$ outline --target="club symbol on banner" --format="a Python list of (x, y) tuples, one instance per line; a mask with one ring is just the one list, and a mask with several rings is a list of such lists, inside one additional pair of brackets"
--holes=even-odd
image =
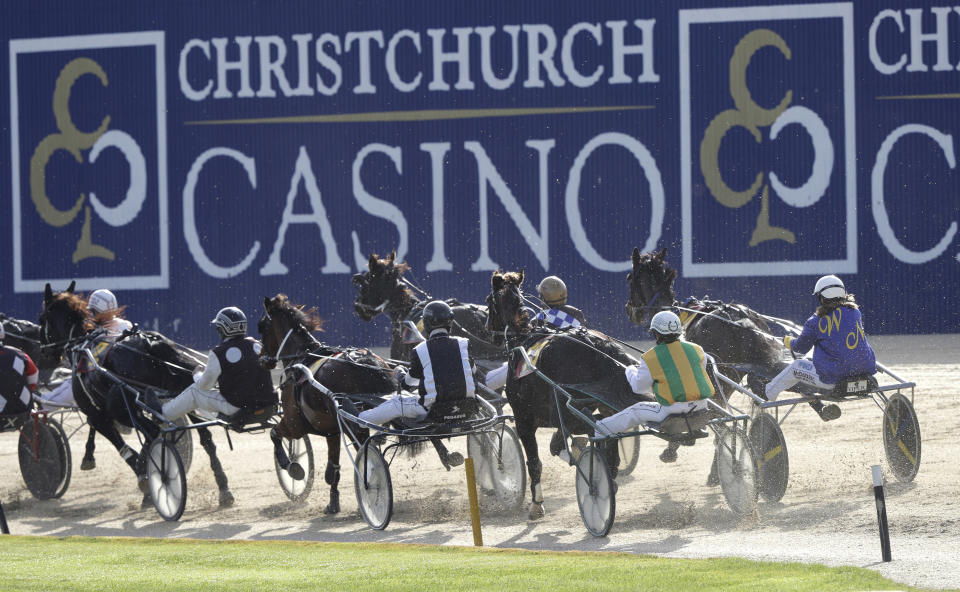
[[(78, 241), (72, 257), (73, 264), (92, 257), (115, 260), (114, 252), (93, 242), (91, 227), (91, 207), (98, 217), (113, 227), (124, 226), (134, 220), (141, 211), (147, 196), (147, 171), (145, 159), (137, 142), (128, 134), (122, 131), (109, 129), (111, 117), (107, 114), (93, 132), (83, 132), (75, 126), (69, 108), (71, 91), (77, 79), (87, 74), (96, 76), (105, 88), (108, 84), (107, 75), (98, 63), (86, 57), (79, 57), (66, 64), (57, 78), (53, 98), (53, 109), (58, 131), (47, 136), (36, 146), (30, 162), (30, 182), (31, 198), (41, 218), (51, 226), (62, 227), (72, 223), (83, 209), (83, 222)], [(46, 179), (46, 166), (56, 150), (67, 150), (79, 164), (84, 162), (83, 150), (90, 150), (88, 157), (90, 163), (94, 163), (103, 150), (111, 147), (116, 148), (124, 155), (130, 170), (130, 183), (125, 198), (115, 206), (107, 206), (91, 191), (89, 195), (89, 203), (85, 204), (86, 196), (82, 192), (69, 209), (61, 210), (54, 205), (47, 194)]]
[[(796, 242), (795, 234), (789, 229), (770, 224), (770, 187), (779, 198), (792, 207), (803, 208), (815, 204), (826, 192), (834, 166), (834, 147), (826, 126), (818, 114), (803, 106), (791, 106), (794, 91), (788, 89), (778, 105), (770, 109), (763, 108), (754, 101), (747, 84), (746, 73), (753, 55), (762, 48), (775, 47), (788, 61), (793, 56), (790, 48), (781, 36), (768, 29), (756, 29), (743, 37), (736, 46), (729, 64), (730, 95), (736, 107), (719, 113), (708, 125), (700, 146), (700, 166), (706, 185), (716, 200), (726, 207), (734, 209), (748, 205), (759, 192), (761, 207), (748, 245), (752, 247), (769, 240), (781, 240), (792, 244)], [(787, 187), (773, 171), (769, 171), (769, 184), (765, 180), (763, 172), (758, 172), (752, 184), (746, 190), (736, 191), (728, 186), (720, 170), (719, 155), (724, 137), (729, 130), (738, 126), (747, 130), (760, 145), (764, 139), (759, 128), (770, 127), (769, 140), (776, 140), (781, 131), (790, 124), (800, 124), (810, 137), (814, 151), (814, 160), (809, 178), (799, 187)]]

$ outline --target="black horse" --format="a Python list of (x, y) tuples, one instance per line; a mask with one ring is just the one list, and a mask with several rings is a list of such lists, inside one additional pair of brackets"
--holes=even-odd
[[(272, 367), (278, 359), (285, 368), (299, 363), (311, 368), (317, 381), (335, 393), (378, 393), (389, 394), (397, 391), (397, 382), (391, 367), (385, 360), (366, 349), (354, 348), (339, 349), (327, 346), (316, 340), (311, 333), (321, 329), (322, 322), (316, 315), (316, 311), (292, 304), (285, 295), (279, 294), (272, 298), (263, 298), (265, 313), (258, 323), (258, 328), (264, 347), (264, 360)], [(323, 513), (332, 514), (340, 512), (338, 483), (340, 478), (340, 433), (336, 408), (331, 400), (308, 383), (286, 380), (281, 385), (282, 418), (271, 435), (281, 467), (290, 464), (279, 438), (299, 439), (308, 433), (323, 436), (327, 444), (327, 462), (324, 481), (331, 487), (329, 502)]]
[[(529, 312), (524, 309), (525, 300), (521, 288), (524, 274), (515, 272), (503, 273), (498, 271), (493, 274), (491, 282), (493, 290), (487, 300), (489, 306), (491, 323), (496, 328), (504, 328), (511, 337), (513, 344), (522, 346), (530, 352), (538, 369), (558, 384), (577, 385), (579, 390), (601, 397), (608, 405), (586, 397), (579, 409), (596, 417), (604, 417), (637, 402), (654, 398), (635, 394), (626, 380), (623, 368), (639, 362), (613, 339), (597, 331), (584, 329), (554, 330), (530, 327)], [(558, 428), (562, 420), (566, 433), (579, 434), (593, 433), (590, 427), (566, 409), (564, 397), (554, 393), (553, 387), (534, 374), (517, 379), (511, 369), (506, 389), (506, 395), (514, 415), (518, 434), (526, 454), (532, 494), (530, 519), (538, 519), (544, 515), (541, 481), (542, 464), (539, 458), (536, 430), (541, 427)], [(618, 462), (616, 445), (607, 447), (608, 463), (615, 477)]]
[(755, 367), (767, 368), (767, 374), (775, 374), (782, 365), (784, 349), (778, 340), (770, 336), (771, 328), (763, 316), (743, 304), (733, 302), (727, 303), (721, 301), (689, 299), (682, 305), (676, 302), (674, 287), (677, 273), (666, 261), (667, 249), (643, 255), (635, 248), (632, 254), (632, 271), (628, 274), (629, 294), (626, 310), (631, 321), (642, 326), (657, 312), (677, 307), (684, 326), (685, 339), (699, 345), (717, 360), (724, 374), (738, 381), (743, 377), (738, 368)]
[[(395, 252), (382, 259), (375, 254), (371, 255), (368, 264), (368, 271), (353, 275), (353, 283), (359, 292), (353, 307), (362, 320), (369, 321), (384, 311), (390, 316), (392, 324), (392, 336), (390, 357), (395, 360), (407, 361), (415, 343), (403, 343), (403, 322), (408, 320), (417, 323), (427, 302), (419, 299), (410, 288), (403, 276), (410, 266), (395, 261)], [(487, 310), (485, 306), (474, 304), (464, 304), (454, 300), (447, 300), (454, 312), (454, 324), (451, 334), (469, 339), (471, 352), (482, 374), (488, 370), (501, 364), (506, 358), (507, 353), (501, 336), (487, 329)]]
[[(99, 354), (98, 364), (124, 382), (119, 384), (104, 373), (90, 368), (87, 361), (76, 348), (90, 342), (94, 326), (84, 299), (73, 292), (54, 293), (48, 284), (45, 289), (43, 310), (40, 320), (44, 342), (57, 347), (60, 352), (68, 351), (72, 357), (73, 376), (72, 380), (74, 399), (92, 427), (111, 442), (139, 478), (145, 477), (145, 468), (140, 461), (140, 454), (125, 443), (116, 426), (118, 424), (136, 429), (148, 443), (159, 434), (159, 426), (145, 416), (133, 400), (137, 389), (152, 388), (177, 394), (193, 382), (192, 371), (201, 360), (159, 333), (147, 331), (137, 331), (122, 337), (114, 344)], [(198, 427), (200, 441), (210, 458), (210, 462), (220, 493), (220, 505), (232, 505), (233, 500), (209, 430)]]
[[(65, 380), (70, 380), (71, 374), (70, 370), (62, 361), (62, 357), (54, 348), (44, 347), (42, 343), (41, 327), (37, 324), (27, 320), (12, 318), (0, 313), (0, 321), (3, 325), (5, 336), (5, 344), (25, 352), (37, 366), (39, 373), (39, 387), (54, 388)], [(81, 462), (80, 470), (91, 470), (96, 467), (95, 454), (95, 437), (96, 431), (91, 426), (88, 432), (84, 455)], [(74, 286), (72, 282), (67, 291), (72, 293)]]

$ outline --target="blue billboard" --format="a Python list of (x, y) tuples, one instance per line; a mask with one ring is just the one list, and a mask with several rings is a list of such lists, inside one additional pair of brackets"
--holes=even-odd
[(0, 311), (36, 318), (46, 282), (60, 289), (75, 279), (83, 292), (103, 287), (115, 290), (130, 319), (200, 348), (216, 339), (208, 321), (220, 307), (234, 304), (256, 319), (263, 297), (279, 292), (318, 308), (331, 343), (386, 345), (388, 319), (365, 324), (353, 314), (351, 275), (366, 268), (369, 254), (392, 252), (411, 265), (411, 278), (433, 296), (482, 303), (493, 269), (525, 269), (531, 290), (541, 276), (560, 275), (592, 326), (626, 339), (642, 333), (624, 315), (631, 250), (668, 249), (668, 261), (679, 270), (677, 294), (741, 301), (770, 314), (801, 319), (813, 310), (812, 287), (818, 275), (839, 274), (864, 307), (866, 330), (877, 334), (960, 331), (960, 206), (954, 135), (960, 128), (956, 82), (960, 63), (960, 10), (914, 1), (891, 9), (863, 3), (733, 2), (351, 2), (58, 3), (38, 1), (1, 7), (0, 97), (2, 227), (10, 253), (0, 264)]

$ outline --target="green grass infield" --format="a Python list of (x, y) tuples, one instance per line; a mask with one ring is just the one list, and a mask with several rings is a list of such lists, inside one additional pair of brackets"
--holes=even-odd
[(575, 591), (667, 590), (672, 591), (711, 590), (817, 591), (872, 590), (913, 590), (865, 569), (789, 563), (767, 563), (736, 559), (671, 559), (612, 552), (561, 552), (400, 544), (327, 543), (284, 541), (215, 541), (175, 539), (0, 536), (0, 590), (135, 591), (172, 591), (355, 590), (382, 592), (398, 590), (467, 592), (516, 590)]

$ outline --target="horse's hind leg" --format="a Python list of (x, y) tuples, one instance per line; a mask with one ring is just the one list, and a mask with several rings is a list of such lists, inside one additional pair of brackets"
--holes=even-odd
[(96, 432), (92, 425), (90, 425), (89, 430), (88, 437), (86, 442), (85, 451), (81, 464), (80, 469), (84, 471), (93, 470), (96, 466), (96, 462), (94, 454), (95, 450), (95, 438)]
[(431, 438), (431, 442), (435, 448), (443, 465), (447, 471), (450, 471), (452, 467), (461, 465), (464, 461), (463, 455), (458, 452), (450, 453), (440, 438)]
[(340, 478), (340, 467), (339, 462), (341, 441), (339, 435), (326, 436), (328, 454), (327, 463), (325, 471), (325, 481), (330, 487), (330, 496), (328, 505), (323, 510), (324, 514), (336, 514), (340, 512), (339, 495), (338, 485)]
[(234, 501), (234, 497), (228, 487), (228, 481), (221, 464), (216, 454), (216, 446), (213, 441), (211, 431), (207, 428), (197, 428), (201, 444), (208, 455), (210, 460), (210, 465), (214, 475), (219, 491), (219, 503), (221, 507), (228, 507), (233, 505)]

